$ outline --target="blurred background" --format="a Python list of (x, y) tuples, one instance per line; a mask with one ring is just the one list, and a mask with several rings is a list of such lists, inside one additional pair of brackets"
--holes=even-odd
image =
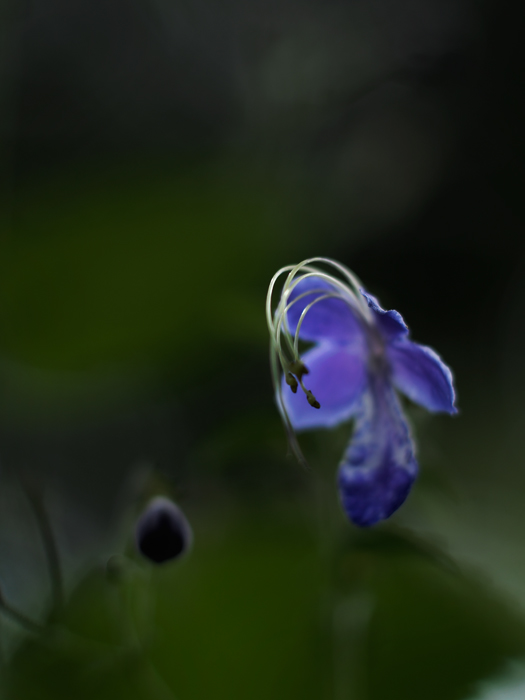
[[(284, 700), (517, 700), (525, 697), (525, 373), (524, 178), (523, 10), (517, 0), (296, 0), (266, 1), (164, 0), (5, 0), (0, 7), (0, 586), (7, 602), (49, 626), (44, 634), (28, 632), (7, 615), (0, 616), (0, 697), (9, 700), (74, 698)], [(271, 391), (264, 309), (267, 284), (277, 268), (313, 255), (331, 256), (350, 266), (386, 307), (400, 309), (416, 340), (434, 347), (455, 371), (460, 415), (451, 419), (407, 407), (417, 440), (421, 475), (406, 505), (386, 524), (361, 532), (346, 522), (338, 506), (334, 472), (352, 427), (306, 435), (302, 441), (313, 470), (306, 472), (290, 457)], [(148, 497), (167, 493), (184, 510), (195, 531), (194, 551), (183, 560), (154, 569), (133, 552), (133, 525)], [(53, 607), (44, 524), (26, 486), (45, 505), (60, 557), (67, 604)]]

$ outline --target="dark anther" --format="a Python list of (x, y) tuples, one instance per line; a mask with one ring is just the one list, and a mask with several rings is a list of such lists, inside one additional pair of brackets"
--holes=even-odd
[(188, 550), (192, 541), (192, 533), (190, 525), (181, 510), (171, 501), (164, 497), (156, 497), (149, 504), (139, 519), (136, 526), (136, 542), (137, 548), (142, 555), (154, 563), (160, 564), (178, 557)]
[(320, 403), (317, 401), (315, 397), (310, 390), (307, 390), (306, 395), (308, 401), (311, 406), (317, 409), (321, 407)]
[(298, 387), (298, 383), (296, 379), (291, 372), (287, 372), (285, 378), (285, 382), (289, 385), (291, 389), (294, 394), (297, 392)]
[(301, 360), (297, 360), (290, 364), (290, 371), (296, 376), (299, 381), (301, 380), (303, 376), (309, 374), (308, 368), (303, 364)]

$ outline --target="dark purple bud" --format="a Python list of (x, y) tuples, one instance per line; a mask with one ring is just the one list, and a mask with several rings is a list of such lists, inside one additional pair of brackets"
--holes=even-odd
[(193, 536), (191, 528), (186, 518), (180, 509), (170, 500), (164, 497), (157, 497), (152, 499), (139, 519), (136, 526), (136, 545), (138, 550), (143, 556), (156, 564), (160, 564), (178, 557), (188, 551), (192, 544)]

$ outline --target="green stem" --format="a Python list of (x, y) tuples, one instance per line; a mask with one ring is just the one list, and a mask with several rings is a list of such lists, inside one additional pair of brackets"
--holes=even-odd
[(348, 536), (345, 531), (351, 526), (344, 521), (338, 500), (333, 467), (339, 453), (339, 435), (332, 433), (329, 440), (323, 435), (316, 436), (317, 459), (312, 471), (316, 476), (316, 484), (318, 515), (318, 539), (321, 564), (326, 573), (325, 582), (328, 607), (328, 631), (331, 641), (332, 696), (334, 700), (366, 700), (365, 674), (362, 665), (361, 651), (365, 632), (370, 618), (371, 604), (370, 597), (357, 580), (345, 582), (344, 591), (338, 579), (338, 560), (342, 553), (343, 541)]
[(27, 479), (23, 479), (22, 484), (28, 500), (31, 506), (36, 519), (46, 557), (50, 579), (54, 606), (56, 610), (60, 610), (64, 604), (64, 587), (59, 554), (49, 517), (40, 491), (35, 485), (30, 483)]
[(44, 627), (40, 624), (35, 622), (30, 618), (7, 603), (1, 591), (0, 592), (0, 610), (8, 617), (16, 622), (28, 631), (34, 634), (40, 634), (44, 631)]

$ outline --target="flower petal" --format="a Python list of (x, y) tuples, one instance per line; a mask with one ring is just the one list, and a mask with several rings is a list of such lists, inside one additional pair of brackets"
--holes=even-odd
[(312, 428), (329, 428), (338, 425), (351, 417), (366, 386), (367, 379), (366, 366), (366, 357), (361, 352), (328, 343), (324, 343), (307, 352), (301, 358), (310, 372), (302, 378), (306, 388), (310, 389), (321, 405), (318, 410), (309, 404), (303, 391), (299, 387), (296, 394), (292, 393), (290, 387), (282, 380), (282, 399), (294, 430), (302, 430)]
[(387, 340), (393, 339), (400, 336), (404, 336), (408, 334), (408, 328), (399, 312), (392, 310), (385, 310), (381, 307), (377, 298), (361, 289), (360, 291), (367, 301), (369, 306), (374, 312), (375, 319), (380, 329)]
[[(309, 309), (300, 327), (300, 338), (307, 341), (318, 341), (329, 340), (349, 344), (358, 339), (363, 340), (363, 330), (354, 313), (346, 302), (338, 298), (327, 298), (317, 303)], [(331, 292), (340, 293), (338, 289), (321, 278), (317, 277), (306, 277), (299, 281), (290, 294), (289, 303), (299, 299), (288, 309), (288, 320), (290, 331), (294, 334), (302, 312), (313, 300)], [(300, 295), (310, 292), (303, 297)]]
[(434, 412), (446, 412), (453, 415), (458, 412), (454, 405), (455, 395), (451, 370), (431, 348), (404, 339), (397, 342), (389, 343), (387, 349), (392, 371), (392, 380), (395, 386), (413, 401)]
[(410, 433), (393, 388), (382, 379), (371, 383), (370, 389), (363, 397), (359, 413), (356, 420), (354, 433), (343, 462), (340, 467), (338, 480), (343, 508), (349, 518), (357, 525), (363, 527), (370, 526), (392, 515), (404, 502), (416, 477), (418, 469)]

